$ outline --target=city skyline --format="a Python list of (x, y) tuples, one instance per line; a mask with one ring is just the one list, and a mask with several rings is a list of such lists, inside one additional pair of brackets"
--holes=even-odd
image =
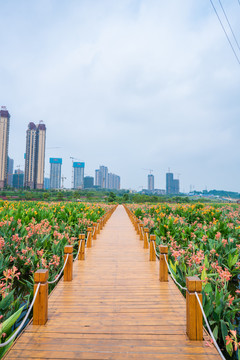
[[(11, 115), (11, 134), (9, 144), (9, 156), (14, 159), (16, 165), (24, 165), (25, 126), (32, 121), (37, 122), (42, 119), (48, 125), (46, 158), (57, 157), (64, 159), (62, 171), (66, 179), (66, 187), (71, 188), (71, 166), (70, 157), (81, 158), (77, 161), (86, 161), (85, 174), (94, 176), (93, 170), (101, 163), (107, 164), (113, 173), (121, 174), (122, 188), (138, 189), (147, 187), (144, 168), (154, 169), (156, 188), (165, 188), (165, 175), (169, 166), (174, 173), (180, 174), (181, 191), (212, 189), (220, 189), (240, 192), (238, 135), (240, 131), (239, 114), (240, 73), (238, 65), (210, 3), (189, 0), (161, 2), (154, 0), (144, 2), (140, 0), (124, 0), (120, 2), (87, 0), (62, 2), (55, 0), (48, 2), (19, 2), (14, 0), (2, 3), (1, 12), (8, 15), (2, 17), (2, 45), (5, 54), (1, 60), (0, 75), (4, 85), (0, 90), (1, 104), (6, 105)], [(240, 8), (236, 0), (230, 0), (224, 4), (226, 12), (236, 33), (240, 32)], [(49, 164), (46, 164), (46, 176), (50, 173)]]

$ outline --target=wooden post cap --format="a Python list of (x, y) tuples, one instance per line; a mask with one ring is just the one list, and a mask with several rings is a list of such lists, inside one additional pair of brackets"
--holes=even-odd
[(143, 224), (141, 223), (138, 225), (141, 227), (143, 227)]
[(73, 252), (73, 246), (71, 245), (66, 245), (64, 248), (64, 254), (72, 254)]
[(149, 233), (149, 228), (145, 228), (143, 229), (144, 231), (145, 232)]
[(159, 248), (160, 253), (163, 254), (168, 254), (168, 246), (162, 245), (160, 245)]
[(87, 229), (87, 232), (91, 232), (92, 230), (91, 226), (90, 228), (89, 226)]
[(192, 277), (187, 277), (186, 280), (186, 285), (189, 292), (201, 292), (202, 290), (202, 281), (197, 277), (199, 276), (190, 276)]
[(156, 235), (150, 235), (150, 241), (156, 241)]
[(81, 240), (85, 239), (85, 234), (81, 234), (80, 237), (80, 239), (83, 239)]
[(37, 270), (34, 274), (34, 282), (37, 283), (44, 283), (48, 281), (48, 277), (49, 273), (47, 269), (41, 269)]
[(97, 223), (100, 223), (101, 220), (99, 219), (98, 218)]

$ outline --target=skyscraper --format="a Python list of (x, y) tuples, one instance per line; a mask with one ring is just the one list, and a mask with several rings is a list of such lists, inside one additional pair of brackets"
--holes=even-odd
[(150, 174), (148, 176), (148, 189), (149, 191), (153, 191), (154, 189), (154, 175)]
[(100, 183), (101, 188), (108, 188), (108, 168), (105, 166), (100, 166), (100, 175), (101, 185)]
[(28, 126), (26, 134), (26, 147), (25, 170), (25, 175), (24, 186), (33, 189), (43, 189), (44, 185), (44, 177), (45, 155), (46, 129), (46, 125), (41, 122), (36, 126), (32, 121)]
[(108, 189), (111, 189), (120, 190), (120, 176), (117, 175), (112, 173), (108, 173)]
[(100, 171), (101, 170), (97, 169), (95, 171), (95, 186), (99, 186), (100, 187), (101, 186)]
[(38, 189), (43, 189), (44, 187), (44, 179), (45, 159), (45, 155), (46, 135), (46, 126), (41, 121), (40, 123), (37, 127), (36, 150), (36, 163), (35, 184), (35, 188)]
[(14, 160), (12, 159), (8, 156), (8, 160), (7, 173), (7, 184), (12, 187), (13, 185), (13, 172), (14, 164)]
[(84, 185), (84, 173), (85, 163), (83, 162), (73, 162), (74, 174), (74, 189), (83, 189)]
[(24, 172), (22, 171), (23, 170), (17, 169), (13, 175), (13, 185), (11, 185), (15, 188), (20, 189), (18, 188), (23, 188), (24, 180)]
[(174, 179), (173, 175), (174, 174), (169, 172), (167, 173), (166, 174), (166, 194), (179, 194), (179, 181), (178, 179)]
[(7, 182), (7, 177), (8, 151), (9, 137), (10, 119), (10, 115), (6, 108), (2, 106), (0, 112), (0, 189), (2, 189), (6, 186)]
[(53, 189), (59, 189), (61, 186), (61, 174), (62, 158), (50, 158), (50, 188)]

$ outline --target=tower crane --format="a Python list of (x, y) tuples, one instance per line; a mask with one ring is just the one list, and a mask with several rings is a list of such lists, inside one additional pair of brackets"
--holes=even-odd
[(153, 170), (151, 169), (142, 169), (145, 170), (149, 171), (150, 174), (152, 174)]

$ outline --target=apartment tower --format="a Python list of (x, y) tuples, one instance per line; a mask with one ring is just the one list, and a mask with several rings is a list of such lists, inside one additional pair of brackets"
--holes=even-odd
[(2, 106), (0, 112), (0, 189), (2, 189), (6, 186), (7, 182), (7, 176), (8, 156), (8, 149), (9, 137), (10, 119), (10, 115), (6, 108)]
[(83, 189), (84, 187), (84, 173), (85, 163), (83, 162), (73, 162), (74, 176), (74, 189)]
[(36, 126), (32, 121), (28, 126), (26, 134), (26, 144), (25, 167), (25, 174), (24, 187), (32, 189), (44, 189), (44, 177), (45, 155), (46, 129), (45, 125), (41, 122)]
[(61, 174), (62, 158), (50, 158), (50, 188), (53, 189), (60, 189), (61, 185)]
[(154, 175), (150, 174), (148, 176), (148, 190), (150, 191), (154, 191)]
[(35, 188), (38, 189), (43, 189), (44, 187), (44, 179), (45, 159), (45, 155), (46, 135), (46, 126), (41, 121), (40, 123), (37, 127), (36, 150), (36, 162), (35, 183)]

